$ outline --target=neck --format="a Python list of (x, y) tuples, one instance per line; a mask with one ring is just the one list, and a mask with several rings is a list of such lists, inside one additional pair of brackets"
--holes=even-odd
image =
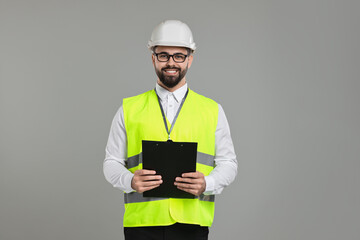
[(184, 77), (177, 85), (171, 88), (170, 88), (166, 86), (158, 79), (157, 78), (157, 83), (162, 87), (169, 91), (169, 92), (173, 92), (180, 88), (186, 84), (186, 80)]

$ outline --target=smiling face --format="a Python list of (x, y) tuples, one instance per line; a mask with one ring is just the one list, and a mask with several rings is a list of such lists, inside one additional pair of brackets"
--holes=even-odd
[[(191, 65), (193, 59), (192, 55), (188, 56), (183, 63), (179, 63), (174, 61), (171, 56), (167, 62), (160, 62), (153, 53), (152, 59), (155, 70), (158, 77), (158, 84), (166, 89), (170, 91), (174, 91), (184, 85), (186, 82), (185, 76), (188, 69)], [(161, 53), (165, 53), (169, 55), (177, 54), (181, 54), (188, 55), (187, 48), (181, 47), (157, 46), (154, 52), (157, 54)]]

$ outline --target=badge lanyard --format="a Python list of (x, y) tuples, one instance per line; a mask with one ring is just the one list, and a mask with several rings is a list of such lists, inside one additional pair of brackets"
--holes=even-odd
[[(159, 95), (156, 93), (158, 98), (158, 100), (160, 107), (164, 122), (166, 130), (168, 134), (168, 140), (170, 140), (171, 142), (170, 134), (178, 117), (180, 111), (184, 103), (189, 91), (189, 89), (187, 89), (187, 91), (181, 102), (181, 103), (174, 118), (169, 131), (168, 127), (165, 114), (163, 109)], [(155, 91), (156, 92), (156, 88)]]

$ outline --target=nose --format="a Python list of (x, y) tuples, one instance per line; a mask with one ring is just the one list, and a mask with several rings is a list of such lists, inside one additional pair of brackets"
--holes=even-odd
[(167, 67), (172, 67), (170, 68), (176, 67), (176, 62), (174, 62), (173, 57), (170, 57), (166, 64)]
[(173, 57), (174, 56), (170, 56), (168, 62), (166, 63), (170, 64), (170, 63), (174, 64), (175, 63)]

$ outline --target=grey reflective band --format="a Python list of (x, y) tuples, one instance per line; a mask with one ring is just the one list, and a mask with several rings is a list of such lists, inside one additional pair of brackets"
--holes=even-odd
[(209, 166), (211, 167), (215, 167), (215, 163), (214, 158), (216, 158), (212, 155), (206, 154), (201, 152), (197, 152), (197, 163)]
[[(131, 203), (148, 202), (153, 201), (157, 201), (169, 199), (170, 198), (159, 198), (145, 197), (144, 198), (142, 193), (133, 192), (131, 193), (125, 193), (124, 196), (124, 204)], [(215, 195), (206, 195), (202, 194), (198, 197), (193, 198), (195, 199), (199, 199), (201, 201), (214, 202), (215, 200)]]
[[(201, 152), (197, 152), (197, 163), (212, 167), (215, 167), (214, 156), (212, 155), (206, 154)], [(142, 164), (142, 153), (140, 153), (138, 154), (128, 158), (126, 162), (126, 167), (129, 169), (138, 166), (141, 162)]]
[(199, 200), (202, 201), (215, 202), (215, 195), (206, 195), (202, 194), (199, 196)]
[(126, 162), (126, 166), (128, 169), (138, 166), (141, 162), (142, 164), (142, 153), (138, 154), (128, 158)]
[(187, 89), (187, 91), (181, 102), (181, 103), (175, 116), (171, 125), (171, 127), (169, 131), (166, 119), (166, 116), (165, 116), (163, 108), (161, 104), (160, 98), (157, 93), (156, 90), (157, 89), (154, 89), (158, 99), (159, 104), (163, 118), (166, 130), (168, 134), (168, 140), (170, 140), (170, 134), (178, 117), (180, 111), (184, 103), (189, 91), (189, 89)]
[(144, 198), (142, 193), (132, 192), (130, 193), (124, 193), (124, 203), (132, 203), (143, 202), (156, 201), (168, 199), (169, 198), (158, 198), (148, 197)]

